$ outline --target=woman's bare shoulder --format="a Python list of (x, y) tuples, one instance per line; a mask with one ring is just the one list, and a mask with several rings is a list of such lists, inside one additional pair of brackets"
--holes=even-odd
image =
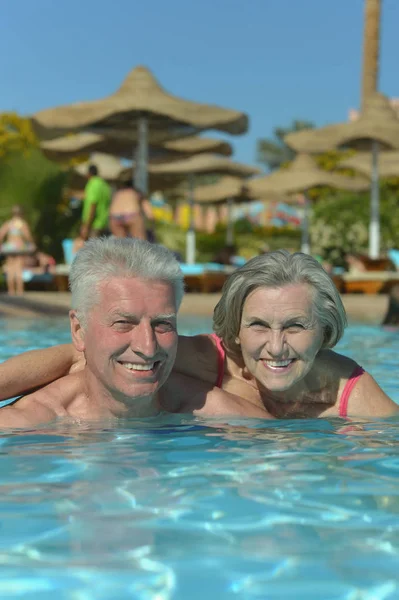
[[(347, 413), (348, 417), (385, 417), (398, 414), (399, 408), (395, 402), (393, 402), (371, 375), (365, 371), (354, 383), (353, 388), (350, 393), (348, 404)], [(330, 374), (331, 378), (337, 382), (337, 396), (336, 409), (338, 410), (342, 395), (348, 382), (355, 371), (360, 366), (355, 360), (330, 350), (324, 350), (318, 358), (318, 363), (319, 367), (324, 367)]]

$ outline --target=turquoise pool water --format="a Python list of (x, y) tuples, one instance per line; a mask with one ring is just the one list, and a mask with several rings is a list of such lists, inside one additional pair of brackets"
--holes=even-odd
[[(199, 599), (286, 600), (382, 600), (399, 598), (399, 419), (377, 420), (366, 424), (359, 435), (340, 434), (341, 420), (269, 421), (200, 419), (187, 416), (174, 416), (119, 423), (117, 427), (60, 423), (24, 433), (10, 432), (0, 438), (0, 598), (79, 600), (194, 600)], [(399, 332), (352, 326), (340, 348), (372, 372), (385, 390), (398, 402)], [(1, 322), (0, 333), (1, 360), (26, 348), (70, 340), (65, 321)], [(188, 332), (208, 330), (209, 321), (181, 322), (181, 328)]]

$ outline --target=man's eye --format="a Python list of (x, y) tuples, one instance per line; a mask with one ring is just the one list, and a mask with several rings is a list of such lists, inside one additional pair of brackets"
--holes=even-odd
[(115, 322), (114, 321), (114, 326), (118, 327), (119, 328), (126, 328), (130, 326), (130, 322), (126, 320), (119, 320)]
[(155, 327), (156, 331), (163, 332), (167, 332), (172, 331), (175, 329), (175, 325), (173, 323), (165, 321), (166, 322), (159, 322), (155, 324)]

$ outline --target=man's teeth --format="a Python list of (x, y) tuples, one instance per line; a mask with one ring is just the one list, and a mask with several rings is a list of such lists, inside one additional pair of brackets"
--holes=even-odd
[(145, 371), (149, 371), (154, 369), (155, 363), (145, 364), (125, 363), (121, 363), (126, 369), (131, 370)]
[(273, 368), (276, 367), (276, 368), (281, 367), (285, 367), (292, 363), (292, 359), (288, 359), (290, 360), (278, 361), (271, 361), (269, 360), (265, 361), (267, 365)]

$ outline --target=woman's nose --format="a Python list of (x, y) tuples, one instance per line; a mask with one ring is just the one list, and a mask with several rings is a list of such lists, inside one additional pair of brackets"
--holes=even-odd
[(284, 352), (285, 348), (285, 335), (284, 331), (270, 329), (268, 338), (266, 346), (270, 355), (274, 357), (278, 357)]

